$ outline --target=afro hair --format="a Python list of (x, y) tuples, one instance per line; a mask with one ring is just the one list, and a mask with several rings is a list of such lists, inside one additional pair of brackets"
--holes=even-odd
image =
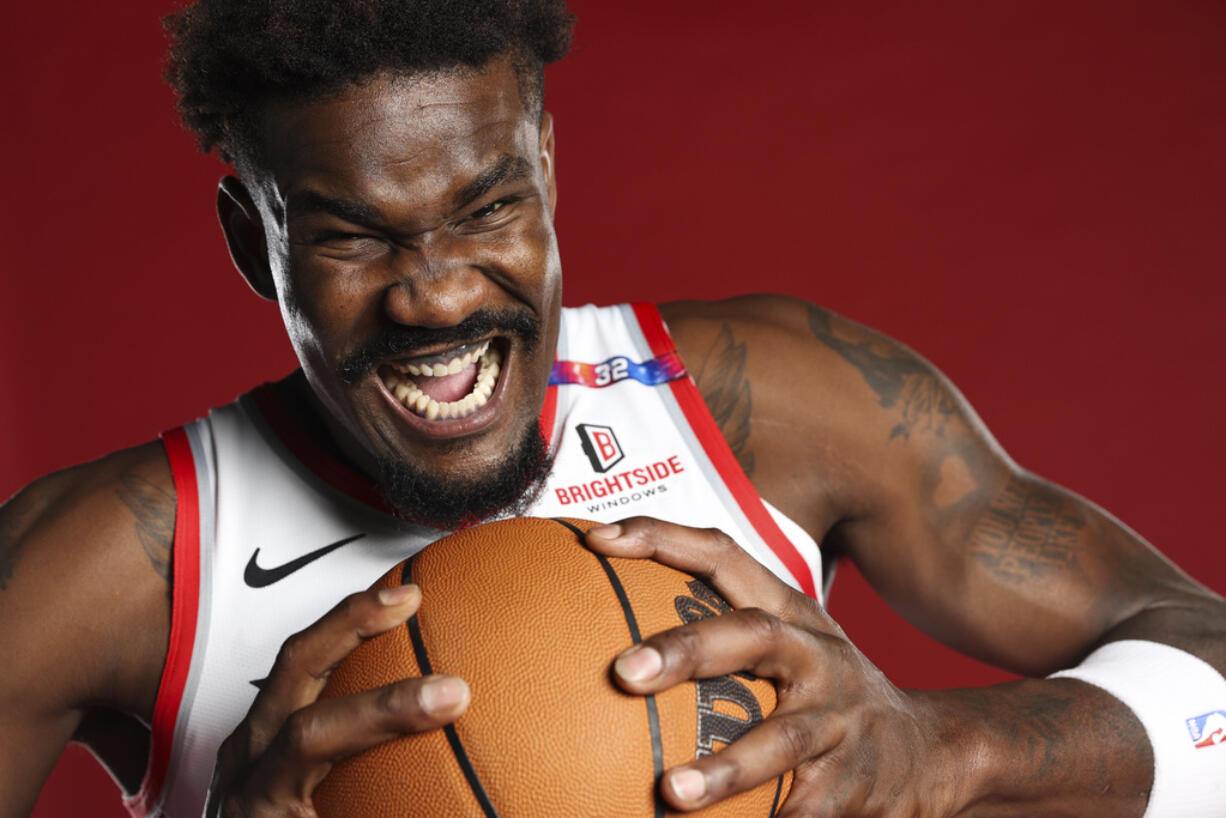
[(543, 66), (561, 58), (568, 51), (574, 18), (562, 0), (201, 0), (164, 20), (171, 42), (165, 76), (178, 95), (178, 109), (185, 125), (196, 135), (201, 151), (217, 150), (223, 159), (231, 163), (257, 146), (259, 113), (270, 102), (304, 102), (328, 96), (383, 71), (410, 74), (482, 67), (495, 57), (508, 55), (515, 69), (526, 110), (539, 116), (543, 103)]

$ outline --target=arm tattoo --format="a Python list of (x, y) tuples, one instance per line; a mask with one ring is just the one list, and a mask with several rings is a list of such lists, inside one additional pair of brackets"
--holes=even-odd
[(136, 532), (140, 543), (156, 572), (164, 579), (169, 579), (175, 519), (175, 497), (142, 477), (131, 474), (123, 474), (120, 479), (121, 485), (117, 492), (120, 499), (134, 515)]
[(890, 439), (901, 437), (908, 440), (913, 429), (928, 430), (942, 437), (948, 420), (959, 414), (957, 403), (930, 368), (912, 357), (896, 353), (873, 333), (863, 330), (855, 330), (859, 337), (852, 340), (841, 337), (835, 332), (828, 312), (811, 305), (807, 309), (810, 329), (816, 338), (856, 368), (869, 386), (877, 394), (879, 406), (886, 409), (898, 407), (901, 411), (900, 421), (890, 431)]
[(1043, 577), (1060, 570), (1078, 568), (1076, 556), (1078, 535), (1085, 524), (1074, 504), (1050, 488), (1012, 477), (979, 518), (970, 536), (970, 554), (1002, 580), (1015, 583)]
[(1035, 695), (1014, 705), (1013, 711), (1018, 717), (1014, 728), (1028, 750), (1032, 765), (1032, 780), (1041, 781), (1049, 777), (1057, 769), (1067, 743), (1067, 717), (1073, 702), (1067, 697), (1049, 693), (1044, 695)]
[(730, 326), (725, 323), (705, 358), (695, 379), (699, 391), (743, 471), (751, 477), (755, 466), (754, 455), (747, 447), (751, 424), (752, 404), (750, 385), (745, 375), (746, 344), (735, 342)]
[(982, 724), (996, 724), (1009, 733), (1011, 745), (1017, 749), (1017, 773), (1028, 780), (1041, 782), (1051, 777), (1074, 748), (1070, 739), (1070, 716), (1075, 703), (1072, 698), (1049, 691), (1040, 692), (1030, 689), (1023, 693), (1014, 683), (989, 688), (971, 688), (948, 691), (978, 714)]

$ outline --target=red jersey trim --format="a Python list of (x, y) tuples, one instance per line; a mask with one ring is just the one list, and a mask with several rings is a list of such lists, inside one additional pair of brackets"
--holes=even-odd
[(539, 424), (541, 433), (547, 449), (552, 447), (557, 408), (557, 385), (549, 385), (547, 389)]
[(171, 626), (167, 655), (156, 697), (152, 720), (150, 756), (146, 773), (139, 792), (123, 801), (129, 812), (138, 818), (155, 813), (162, 795), (178, 716), (193, 654), (197, 624), (200, 578), (200, 511), (195, 462), (185, 430), (181, 427), (164, 433), (162, 439), (171, 470), (176, 496), (176, 506), (172, 564), (173, 570)]
[(295, 458), (330, 485), (350, 497), (392, 516), (396, 516), (395, 510), (385, 502), (375, 484), (363, 475), (342, 462), (324, 448), (302, 425), (292, 412), (275, 384), (267, 383), (253, 389), (249, 395), (269, 427)]
[[(819, 598), (812, 573), (807, 563), (791, 541), (781, 530), (765, 506), (760, 496), (736, 460), (692, 379), (687, 377), (672, 381), (668, 384), (693, 432), (743, 513), (758, 534), (784, 565), (805, 593), (815, 599)], [(655, 357), (675, 351), (675, 345), (655, 305), (648, 303), (638, 302), (631, 305), (641, 330)]]

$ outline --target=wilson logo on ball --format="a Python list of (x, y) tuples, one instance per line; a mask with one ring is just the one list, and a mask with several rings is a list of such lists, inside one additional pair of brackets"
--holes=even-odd
[(582, 449), (587, 456), (594, 470), (599, 473), (604, 473), (622, 460), (625, 456), (621, 446), (611, 427), (593, 424), (578, 424), (576, 428), (582, 443)]
[[(696, 680), (698, 721), (695, 758), (714, 753), (716, 743), (731, 744), (763, 720), (761, 704), (750, 689), (732, 676)], [(710, 586), (696, 579), (686, 584), (693, 596), (677, 596), (674, 602), (678, 615), (686, 624), (732, 611), (730, 607)], [(745, 715), (733, 715), (726, 712), (729, 708), (716, 709), (717, 701), (732, 705)]]

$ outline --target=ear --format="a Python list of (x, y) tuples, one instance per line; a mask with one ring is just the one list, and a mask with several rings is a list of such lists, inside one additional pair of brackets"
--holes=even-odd
[(540, 128), (540, 141), (539, 145), (541, 162), (546, 178), (546, 182), (549, 199), (550, 218), (554, 217), (557, 201), (557, 193), (553, 118), (549, 112), (543, 112)]
[(269, 263), (265, 232), (259, 211), (246, 188), (236, 176), (225, 176), (219, 184), (217, 199), (217, 210), (221, 226), (226, 239), (232, 261), (253, 291), (271, 302), (277, 300), (276, 290)]

